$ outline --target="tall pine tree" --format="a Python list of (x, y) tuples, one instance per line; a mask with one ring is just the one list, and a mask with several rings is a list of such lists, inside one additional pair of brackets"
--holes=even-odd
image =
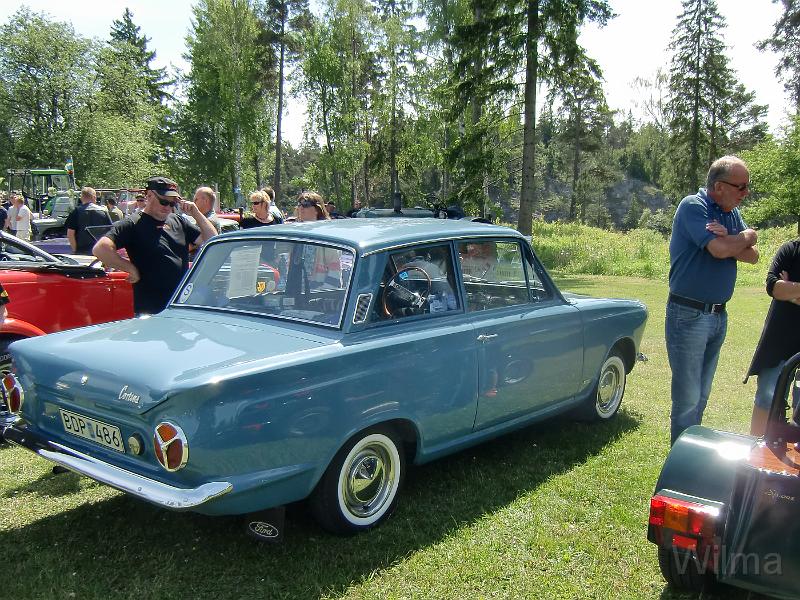
[(733, 141), (742, 133), (750, 131), (757, 142), (766, 130), (762, 122), (767, 108), (753, 104), (754, 96), (737, 83), (735, 73), (730, 69), (722, 37), (725, 21), (719, 12), (715, 0), (683, 0), (683, 11), (674, 30), (670, 47), (674, 52), (670, 69), (668, 110), (670, 133), (671, 180), (667, 182), (667, 189), (676, 200), (686, 193), (698, 189), (708, 168), (715, 158), (738, 149)]
[(795, 113), (800, 112), (800, 0), (773, 0), (773, 4), (780, 2), (783, 6), (783, 12), (774, 25), (772, 35), (768, 38), (760, 42), (758, 47), (762, 50), (769, 49), (780, 55), (780, 59), (775, 69), (775, 74), (784, 81), (785, 88), (795, 103)]

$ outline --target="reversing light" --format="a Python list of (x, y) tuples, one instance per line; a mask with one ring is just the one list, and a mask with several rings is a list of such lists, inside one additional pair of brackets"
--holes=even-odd
[(153, 439), (155, 454), (158, 461), (167, 471), (172, 472), (179, 470), (188, 462), (188, 442), (183, 430), (177, 425), (166, 421), (158, 424), (155, 429)]
[(13, 414), (19, 414), (24, 402), (24, 392), (20, 383), (14, 374), (10, 373), (5, 373), (0, 381), (0, 390), (4, 401), (9, 411)]

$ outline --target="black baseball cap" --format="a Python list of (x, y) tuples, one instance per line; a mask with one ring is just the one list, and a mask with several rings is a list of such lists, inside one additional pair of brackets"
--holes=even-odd
[(159, 176), (147, 178), (145, 189), (154, 191), (157, 195), (167, 197), (181, 197), (177, 183), (168, 178)]

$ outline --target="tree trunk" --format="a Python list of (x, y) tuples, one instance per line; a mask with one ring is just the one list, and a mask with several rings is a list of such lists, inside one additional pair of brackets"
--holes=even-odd
[[(473, 164), (480, 165), (481, 172), (468, 174), (468, 185), (472, 190), (484, 192), (487, 176), (483, 162), (483, 151), (484, 143), (483, 136), (473, 138), (473, 155), (478, 158)], [(474, 130), (479, 124), (481, 119), (483, 106), (478, 98), (474, 97), (471, 102), (471, 120)], [(481, 71), (484, 64), (484, 55), (482, 50), (478, 50), (473, 68), (473, 76), (476, 82), (481, 78)], [(483, 10), (476, 4), (474, 8), (474, 17), (475, 23), (481, 23), (483, 20)], [(480, 205), (481, 217), (485, 218), (486, 214), (486, 198), (484, 193), (480, 201)]]
[(256, 181), (257, 189), (261, 189), (262, 185), (261, 160), (261, 154), (260, 150), (257, 150), (253, 158), (253, 163)]
[(242, 155), (242, 150), (241, 129), (239, 124), (237, 123), (235, 127), (234, 153), (233, 184), (233, 192), (237, 207), (242, 204), (241, 185)]
[(285, 35), (286, 7), (285, 2), (281, 8), (281, 30), (280, 53), (278, 85), (278, 100), (276, 124), (275, 161), (275, 167), (273, 179), (273, 188), (275, 195), (275, 202), (278, 202), (281, 191), (281, 164), (282, 136), (281, 132), (282, 124), (284, 77), (285, 45)]
[(702, 15), (698, 8), (697, 19), (697, 25), (695, 33), (695, 77), (693, 93), (692, 125), (690, 142), (691, 146), (690, 150), (689, 177), (689, 191), (696, 191), (699, 187), (699, 178), (698, 173), (700, 161), (699, 157), (700, 147), (700, 100), (702, 92), (700, 79), (701, 67), (701, 56), (702, 48), (700, 35)]
[[(576, 100), (576, 111), (574, 119), (573, 163), (572, 168), (572, 191), (570, 205), (570, 221), (574, 220), (576, 216), (576, 212), (578, 191), (577, 186), (580, 173), (580, 154), (581, 150), (580, 141), (580, 124), (582, 119), (581, 108), (581, 99)], [(585, 214), (585, 208), (581, 205), (581, 220), (582, 222)]]
[(527, 6), (526, 59), (526, 73), (524, 89), (524, 114), (523, 137), (522, 174), (520, 202), (517, 229), (524, 235), (531, 235), (533, 207), (536, 202), (535, 175), (535, 159), (536, 141), (535, 137), (536, 111), (536, 88), (538, 76), (538, 31), (539, 25), (538, 0), (529, 0)]
[[(330, 132), (328, 116), (330, 108), (327, 98), (326, 90), (323, 89), (321, 96), (323, 127), (325, 138), (326, 149), (330, 157), (334, 157), (334, 150)], [(332, 166), (332, 176), (334, 188), (334, 192), (337, 202), (341, 196), (340, 191), (340, 177), (336, 168)]]

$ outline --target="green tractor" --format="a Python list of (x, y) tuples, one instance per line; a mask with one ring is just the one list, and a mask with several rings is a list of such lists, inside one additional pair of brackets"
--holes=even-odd
[(74, 195), (76, 188), (70, 162), (66, 166), (70, 169), (48, 168), (26, 169), (10, 169), (6, 171), (7, 187), (9, 192), (16, 191), (21, 192), (33, 212), (41, 213), (55, 196)]
[(65, 235), (64, 223), (69, 212), (75, 208), (78, 196), (71, 159), (64, 168), (10, 169), (6, 171), (6, 185), (8, 192), (21, 192), (34, 214), (32, 225), (32, 239), (37, 240)]

